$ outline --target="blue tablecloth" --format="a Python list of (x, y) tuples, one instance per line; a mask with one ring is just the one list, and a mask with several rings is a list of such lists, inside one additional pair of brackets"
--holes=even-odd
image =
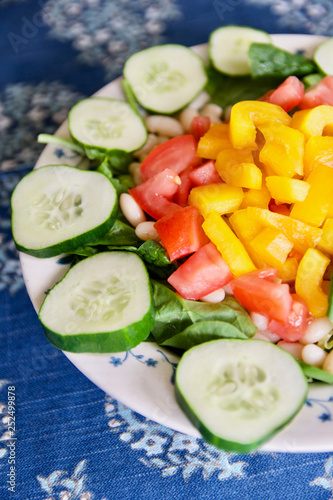
[(10, 194), (17, 181), (31, 169), (41, 150), (35, 139), (39, 132), (53, 132), (63, 120), (71, 106), (83, 96), (89, 95), (120, 74), (123, 63), (130, 53), (156, 43), (175, 42), (191, 45), (206, 42), (210, 31), (222, 24), (245, 24), (274, 33), (305, 33), (333, 35), (333, 6), (329, 0), (165, 0), (0, 0), (0, 50), (1, 58), (0, 81), (0, 498), (26, 500), (86, 500), (186, 498), (267, 499), (328, 499), (333, 497), (333, 457), (332, 453), (286, 454), (256, 452), (250, 455), (239, 455), (220, 451), (195, 438), (190, 438), (147, 420), (106, 395), (75, 368), (62, 353), (47, 342), (25, 289), (18, 259), (10, 233)]

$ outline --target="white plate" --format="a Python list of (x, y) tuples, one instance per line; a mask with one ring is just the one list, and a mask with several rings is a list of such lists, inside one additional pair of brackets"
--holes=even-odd
[[(195, 436), (200, 435), (180, 410), (175, 400), (172, 379), (178, 357), (153, 343), (143, 343), (127, 353), (112, 354), (85, 354), (65, 353), (70, 361), (97, 386), (135, 411), (155, 421), (178, 431)], [(295, 452), (308, 452), (333, 451), (333, 387), (323, 384), (312, 384), (310, 390), (307, 403), (291, 424), (278, 434), (260, 449), (268, 451)], [(34, 307), (38, 311), (47, 290), (51, 288), (66, 272), (69, 266), (59, 263), (59, 257), (48, 259), (38, 259), (21, 253), (21, 262), (25, 283)], [(274, 44), (290, 51), (305, 50), (306, 55), (311, 56), (314, 49), (325, 38), (308, 35), (273, 35)], [(43, 151), (36, 166), (61, 163), (72, 165), (82, 165), (82, 159), (77, 155), (64, 148), (48, 144)], [(96, 95), (120, 98), (123, 97), (119, 78), (100, 90)], [(58, 129), (57, 136), (69, 137), (66, 122)], [(206, 45), (195, 47), (197, 52), (206, 57)]]

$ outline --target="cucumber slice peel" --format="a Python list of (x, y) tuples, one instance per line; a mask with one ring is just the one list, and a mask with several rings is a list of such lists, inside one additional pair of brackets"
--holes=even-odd
[(87, 149), (87, 155), (90, 148), (103, 152), (118, 151), (123, 151), (129, 153), (139, 149), (147, 141), (147, 130), (140, 115), (134, 110), (130, 104), (123, 100), (99, 97), (91, 97), (80, 101), (70, 110), (68, 117), (69, 130), (73, 140), (80, 144)]
[(321, 71), (326, 75), (333, 75), (333, 36), (327, 40), (319, 45), (314, 52), (313, 59), (316, 64)]
[(11, 202), (12, 210), (12, 228), (13, 238), (18, 250), (37, 257), (46, 258), (69, 252), (80, 246), (90, 242), (106, 233), (112, 226), (116, 218), (118, 206), (116, 190), (110, 181), (102, 173), (91, 171), (86, 171), (63, 165), (48, 165), (32, 171), (21, 180), (13, 191)]
[(176, 371), (176, 398), (182, 409), (208, 442), (226, 450), (247, 453), (256, 448), (272, 436), (295, 416), (306, 400), (308, 385), (305, 377), (297, 361), (288, 353), (271, 343), (258, 340), (246, 340), (224, 339), (205, 343), (190, 349), (182, 357)]
[(156, 113), (170, 114), (177, 112), (191, 102), (204, 88), (207, 82), (207, 76), (203, 60), (192, 50), (182, 45), (174, 44), (166, 44), (152, 47), (136, 53), (127, 59), (123, 71), (124, 77), (140, 105), (146, 109)]
[(46, 337), (53, 345), (62, 350), (72, 352), (119, 352), (126, 351), (134, 347), (147, 338), (154, 323), (154, 311), (150, 283), (147, 271), (141, 259), (134, 253), (118, 251), (100, 253), (81, 261), (70, 269), (62, 280), (52, 288), (46, 297), (39, 311), (39, 318), (43, 326)]
[(223, 73), (234, 76), (249, 75), (251, 72), (249, 61), (248, 52), (250, 45), (255, 42), (268, 44), (272, 43), (270, 35), (264, 31), (242, 26), (229, 25), (218, 28), (212, 32), (209, 38), (208, 49), (210, 59), (215, 69)]

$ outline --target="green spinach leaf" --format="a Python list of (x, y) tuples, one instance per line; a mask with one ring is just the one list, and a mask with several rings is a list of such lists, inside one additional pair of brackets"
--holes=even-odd
[(300, 76), (316, 72), (316, 65), (311, 60), (300, 54), (292, 54), (273, 45), (267, 44), (254, 43), (250, 45), (249, 52), (249, 59), (252, 77), (255, 78), (267, 76), (274, 77), (286, 77), (292, 75)]

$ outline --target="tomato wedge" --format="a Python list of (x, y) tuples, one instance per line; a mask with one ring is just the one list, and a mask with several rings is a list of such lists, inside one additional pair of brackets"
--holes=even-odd
[(189, 173), (189, 177), (193, 184), (193, 186), (198, 186), (202, 185), (218, 183), (223, 182), (217, 171), (215, 167), (215, 162), (211, 160), (198, 167), (194, 169)]
[(304, 95), (304, 86), (302, 82), (295, 76), (289, 76), (285, 81), (274, 90), (270, 91), (258, 100), (267, 102), (281, 106), (287, 113), (301, 102)]
[(189, 134), (187, 135), (177, 136), (155, 147), (147, 156), (142, 163), (140, 168), (143, 180), (146, 180), (168, 168), (172, 169), (178, 174), (185, 170), (187, 167), (192, 166), (199, 165), (201, 161), (196, 152), (197, 148), (197, 143), (193, 135)]
[(300, 340), (304, 335), (309, 324), (309, 316), (307, 307), (304, 301), (299, 297), (295, 294), (292, 294), (293, 301), (291, 310), (288, 317), (287, 323), (283, 324), (275, 320), (271, 320), (268, 325), (268, 327), (272, 332), (277, 334), (282, 339), (289, 342), (294, 342)]
[(168, 282), (173, 286), (182, 297), (189, 300), (197, 300), (229, 283), (233, 277), (229, 268), (214, 245), (212, 243), (208, 243), (193, 254), (168, 278)]
[(308, 109), (313, 108), (320, 105), (333, 105), (333, 75), (329, 75), (324, 77), (320, 82), (306, 90), (306, 91), (302, 100), (299, 104), (300, 109)]
[(207, 116), (197, 116), (193, 118), (191, 125), (191, 132), (196, 140), (199, 141), (200, 138), (205, 135), (205, 133), (209, 130), (210, 126), (210, 118)]
[(196, 251), (201, 247), (210, 241), (202, 229), (202, 224), (204, 220), (198, 209), (193, 206), (187, 206), (176, 211), (162, 218), (156, 222), (154, 226), (157, 231), (168, 254), (171, 261), (184, 257)]
[(243, 306), (249, 310), (266, 316), (271, 320), (275, 320), (285, 324), (288, 320), (290, 312), (292, 308), (293, 301), (288, 284), (283, 284), (278, 282), (274, 282), (272, 276), (266, 277), (262, 277), (255, 272), (246, 274), (230, 282), (231, 288), (236, 298)]
[(146, 213), (148, 214), (156, 220), (181, 208), (180, 206), (170, 200), (176, 192), (180, 183), (180, 179), (176, 172), (170, 169), (166, 169), (135, 187), (130, 189), (129, 193)]

